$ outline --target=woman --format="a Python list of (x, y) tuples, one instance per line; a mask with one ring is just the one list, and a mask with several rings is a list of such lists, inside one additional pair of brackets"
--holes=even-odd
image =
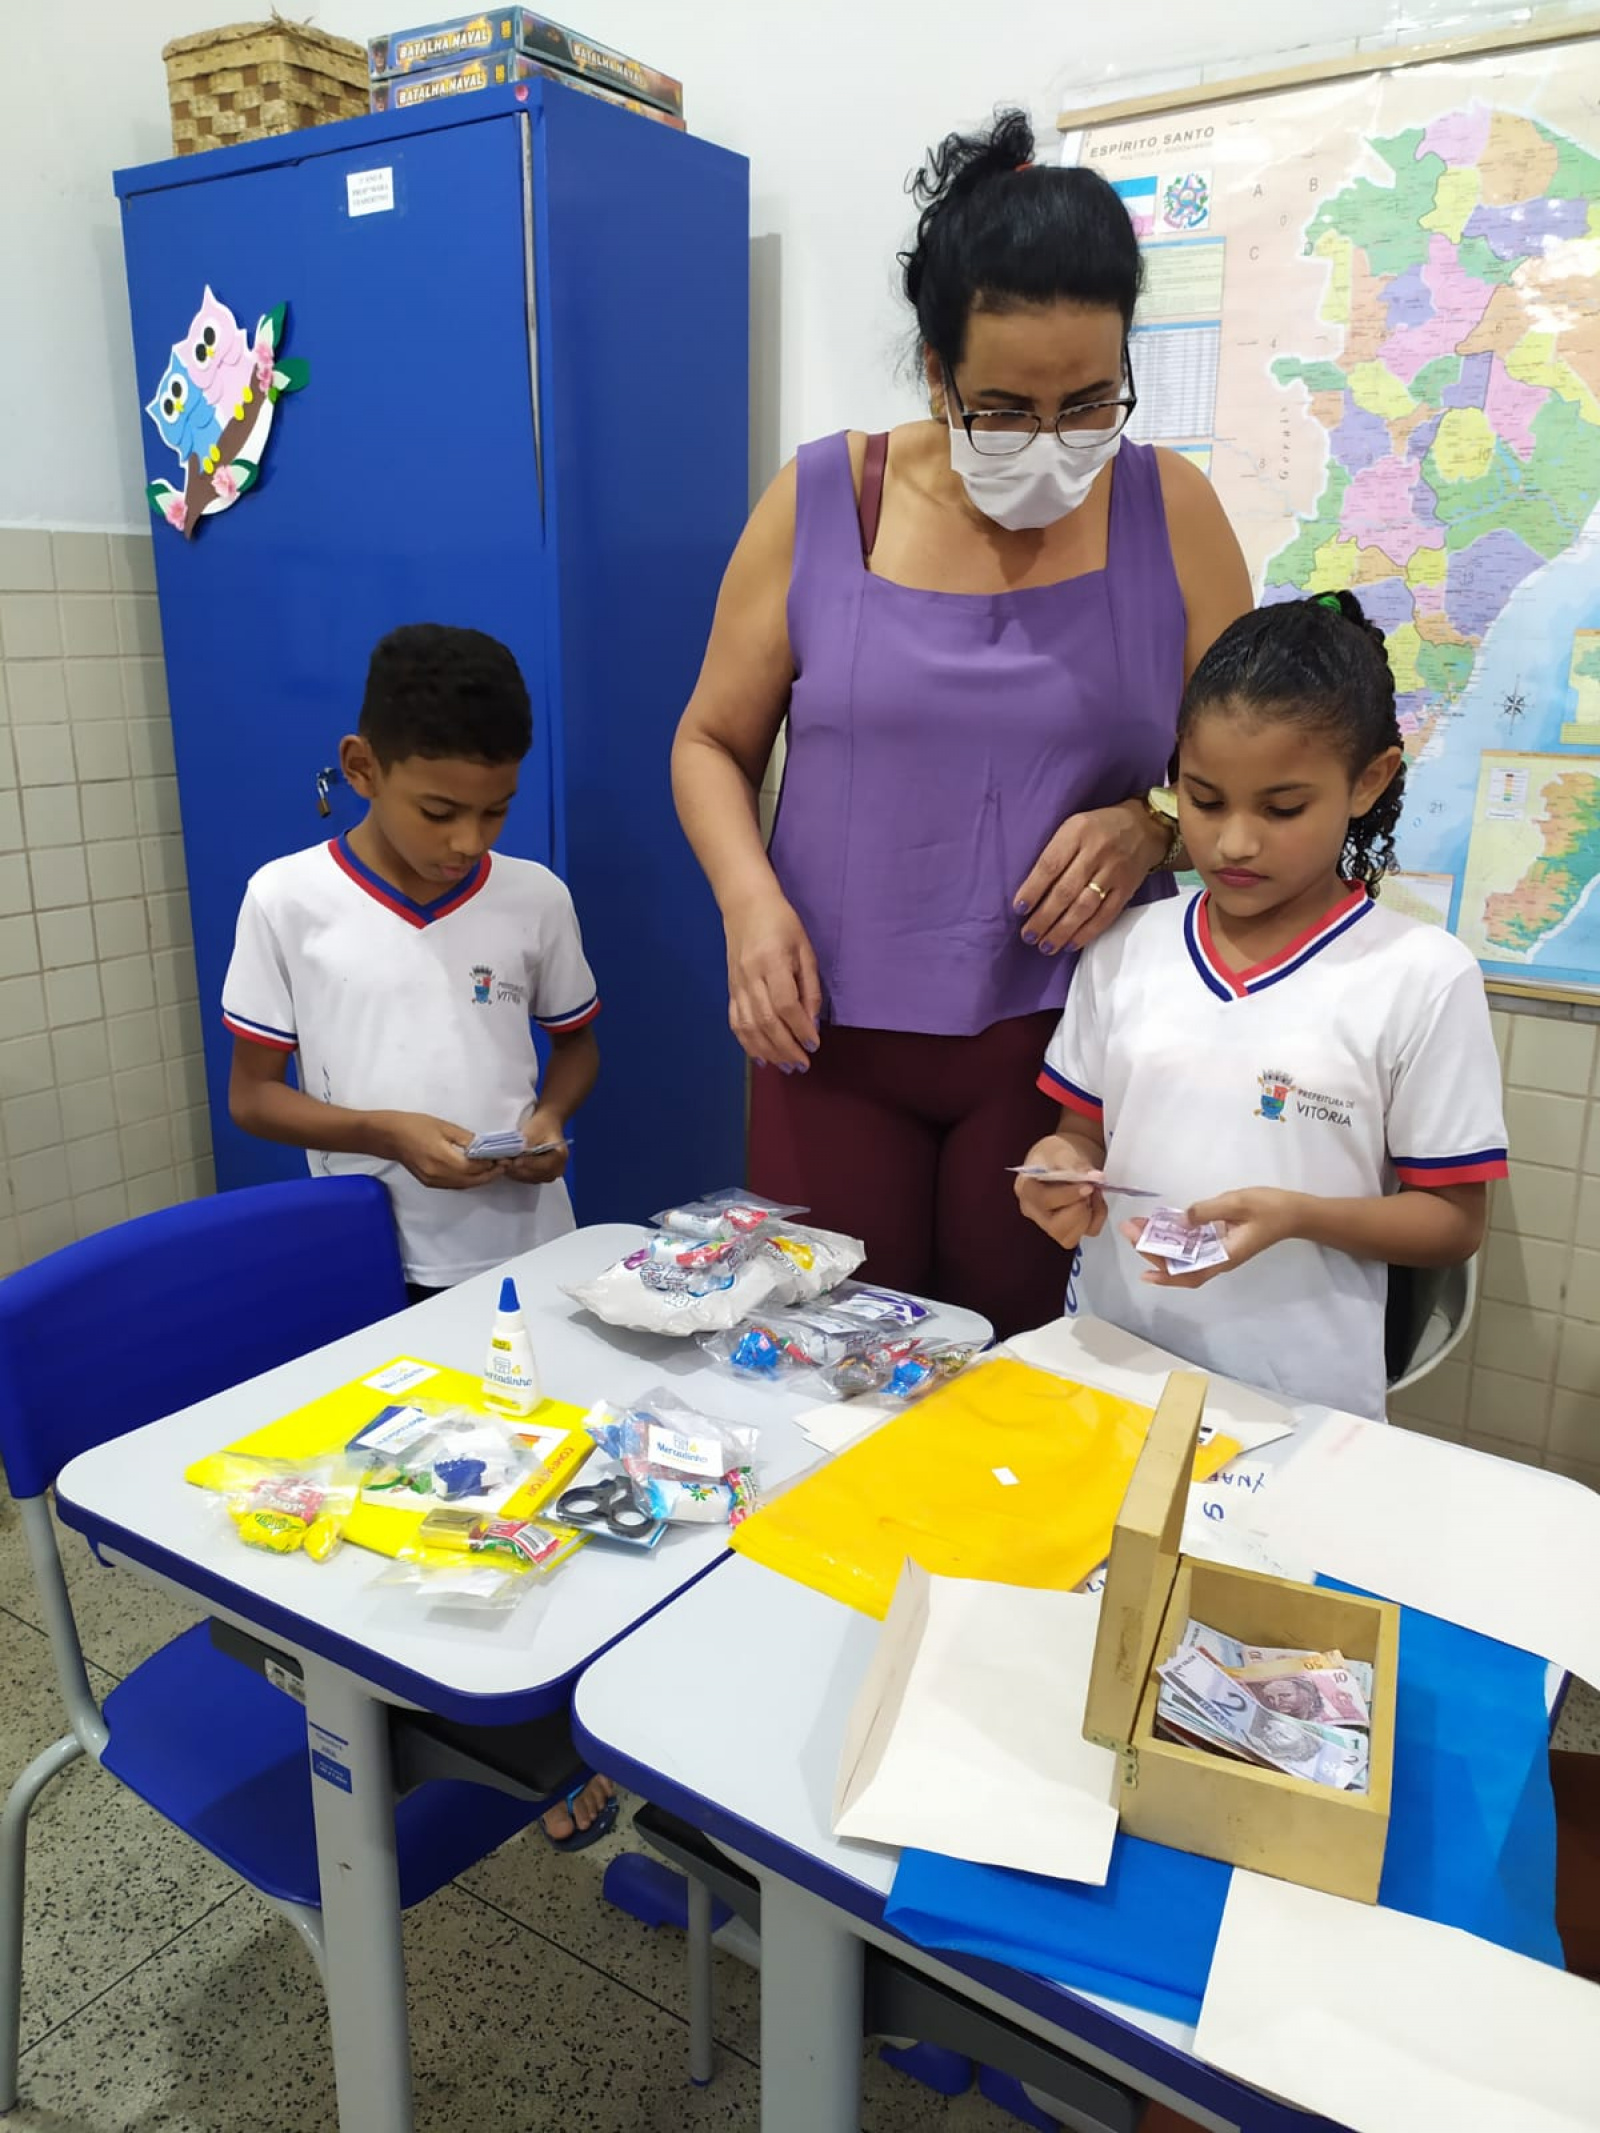
[[(934, 414), (878, 440), (845, 432), (803, 447), (760, 502), (728, 567), (703, 668), (674, 745), (678, 813), (719, 903), (727, 934), (731, 1027), (755, 1065), (749, 1178), (760, 1191), (808, 1206), (817, 1221), (865, 1237), (871, 1278), (968, 1305), (1008, 1332), (1057, 1316), (1064, 1284), (1046, 1239), (1019, 1231), (1006, 1167), (1049, 1128), (1049, 1105), (1033, 1084), (1079, 948), (1106, 928), (1134, 895), (1171, 892), (1172, 826), (1145, 798), (1165, 778), (1184, 679), (1217, 634), (1252, 603), (1242, 556), (1206, 480), (1190, 462), (1125, 440), (1134, 397), (1127, 342), (1142, 277), (1139, 250), (1121, 201), (1091, 170), (1034, 167), (1032, 127), (1006, 112), (981, 136), (946, 139), (913, 184), (923, 212), (904, 270)], [(760, 837), (756, 795), (784, 719), (789, 753), (770, 859)]]

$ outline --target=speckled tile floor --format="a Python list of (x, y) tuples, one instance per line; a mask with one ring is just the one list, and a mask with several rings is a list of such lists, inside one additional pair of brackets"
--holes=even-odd
[[(326, 2021), (311, 1964), (287, 1923), (110, 1779), (79, 1763), (51, 1785), (35, 1812), (30, 1850), (20, 2106), (4, 2123), (12, 2133), (272, 2133), (288, 2122), (308, 2133), (336, 2128)], [(658, 2133), (695, 2128), (754, 2129), (758, 2126), (757, 1979), (740, 1963), (718, 1955), (718, 2077), (707, 2091), (686, 2082), (686, 1967), (679, 1935), (650, 1932), (603, 1902), (600, 1877), (623, 1836), (574, 1859), (561, 1860), (533, 1837), (515, 1841), (407, 1917), (406, 1946), (419, 2133), (460, 2133), (484, 2124), (512, 2133)], [(0, 1791), (63, 1723), (14, 1509), (0, 1486)], [(187, 1620), (168, 1597), (95, 1565), (77, 1535), (65, 1534), (63, 1550), (97, 1694)], [(1014, 2133), (1018, 2122), (973, 2094), (945, 2102), (867, 2054), (863, 2133)], [(1578, 1685), (1568, 1699), (1557, 1740), (1600, 1754), (1600, 1694)]]
[[(21, 2099), (5, 2133), (242, 2133), (334, 2133), (336, 2119), (326, 2020), (313, 1968), (292, 1927), (110, 1778), (79, 1762), (46, 1789), (30, 1825)], [(484, 2124), (502, 2133), (662, 2133), (701, 2127), (751, 2133), (758, 2126), (757, 1977), (740, 1962), (717, 1957), (718, 2076), (707, 2091), (687, 2083), (687, 1972), (681, 1935), (649, 1931), (602, 1900), (601, 1875), (626, 1833), (574, 1859), (560, 1859), (532, 1835), (512, 1843), (406, 1918), (406, 1950), (419, 2133), (462, 2133)], [(16, 1512), (0, 1483), (0, 1797), (25, 1763), (64, 1727)], [(97, 1695), (192, 1618), (166, 1595), (96, 1565), (78, 1535), (63, 1533), (63, 1556)], [(946, 2102), (867, 2056), (864, 2133), (1016, 2133), (1017, 2121), (973, 2095)]]

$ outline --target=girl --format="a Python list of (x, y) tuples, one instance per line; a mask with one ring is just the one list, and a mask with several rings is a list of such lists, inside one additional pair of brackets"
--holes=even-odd
[(1406, 773), (1383, 639), (1347, 592), (1260, 609), (1234, 622), (1197, 665), (1178, 719), (1177, 817), (1203, 891), (1131, 913), (1084, 954), (1039, 1084), (1062, 1105), (1059, 1131), (1033, 1146), (1029, 1163), (1084, 1171), (1110, 1164), (1115, 1184), (1147, 1189), (1221, 1230), (1228, 1258), (1205, 1272), (1177, 1276), (1132, 1249), (1140, 1221), (1108, 1232), (1106, 1198), (1096, 1187), (1018, 1180), (1023, 1211), (1069, 1252), (1084, 1244), (1081, 1306), (1218, 1374), (1381, 1420), (1385, 1412), (1384, 1311), (1387, 1266), (1441, 1266), (1469, 1259), (1483, 1237), (1487, 1181), (1506, 1174), (1499, 1069), (1480, 972), (1469, 952), (1446, 931), (1398, 916), (1374, 901), (1392, 856)]
[[(1250, 603), (1246, 567), (1211, 488), (1192, 464), (1127, 437), (1137, 393), (1127, 351), (1143, 267), (1126, 208), (1092, 169), (1035, 166), (1030, 123), (1012, 111), (976, 138), (947, 138), (914, 183), (923, 214), (902, 263), (932, 415), (873, 438), (846, 431), (804, 445), (758, 505), (725, 578), (703, 668), (673, 749), (677, 810), (717, 899), (726, 932), (731, 1026), (754, 1065), (748, 1179), (761, 1192), (809, 1206), (815, 1221), (865, 1238), (871, 1277), (980, 1310), (1003, 1334), (1057, 1315), (1064, 1267), (1045, 1239), (1019, 1236), (1003, 1172), (1015, 1149), (1048, 1130), (1052, 1108), (1033, 1086), (1038, 1057), (1065, 999), (1074, 954), (1135, 898), (1172, 893), (1173, 827), (1145, 804), (1170, 762), (1182, 684), (1202, 651)], [(787, 726), (788, 758), (770, 858), (760, 835), (757, 795), (779, 731)]]

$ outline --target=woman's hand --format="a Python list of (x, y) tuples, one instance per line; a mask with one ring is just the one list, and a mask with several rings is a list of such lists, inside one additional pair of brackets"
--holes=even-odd
[[(1229, 1192), (1193, 1205), (1184, 1216), (1189, 1225), (1215, 1224), (1229, 1258), (1213, 1267), (1189, 1274), (1171, 1274), (1162, 1261), (1148, 1260), (1143, 1280), (1150, 1285), (1194, 1290), (1234, 1270), (1274, 1246), (1299, 1234), (1300, 1196), (1278, 1188), (1257, 1187)], [(1122, 1224), (1122, 1234), (1135, 1247), (1144, 1227), (1143, 1218)]]
[(1141, 802), (1132, 800), (1070, 817), (1057, 830), (1016, 895), (1014, 908), (1024, 920), (1022, 939), (1048, 956), (1068, 948), (1083, 949), (1112, 924), (1164, 854), (1168, 838)]
[(821, 987), (815, 955), (804, 928), (789, 902), (775, 890), (740, 904), (725, 914), (729, 985), (729, 1025), (745, 1052), (755, 1063), (804, 1072), (820, 1041)]

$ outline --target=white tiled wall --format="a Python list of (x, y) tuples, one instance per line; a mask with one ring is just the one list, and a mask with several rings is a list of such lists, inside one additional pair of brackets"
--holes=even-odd
[(1512, 1176), (1491, 1191), (1490, 1230), (1480, 1262), (1480, 1300), (1474, 1324), (1454, 1356), (1402, 1396), (1394, 1417), (1416, 1428), (1523, 1461), (1544, 1464), (1600, 1488), (1600, 1054), (1595, 1023), (1522, 1012), (1493, 1015), (1505, 1078)]
[(149, 536), (0, 529), (0, 1274), (112, 1222), (212, 1189), (193, 951)]

